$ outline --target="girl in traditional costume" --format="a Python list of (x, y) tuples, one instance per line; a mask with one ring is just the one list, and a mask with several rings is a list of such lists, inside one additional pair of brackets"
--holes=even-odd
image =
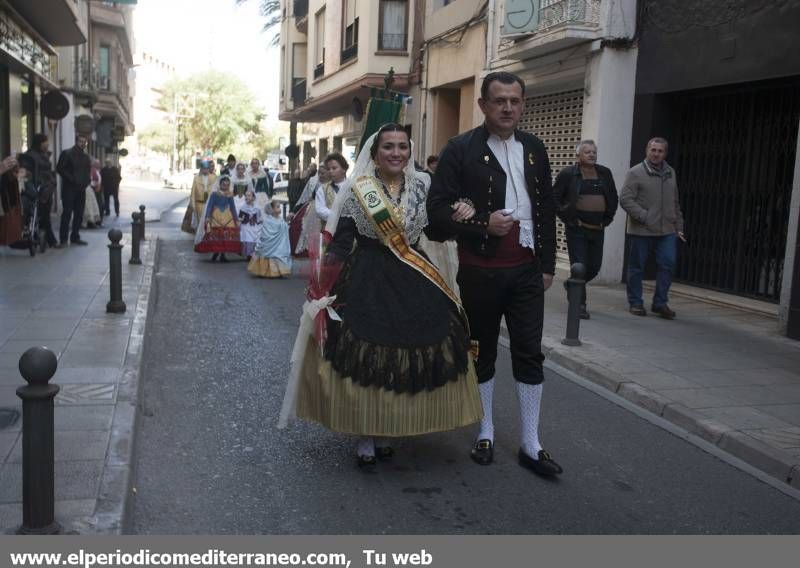
[[(311, 246), (312, 283), (292, 356), (292, 368), (278, 427), (283, 427), (292, 416), (316, 421), (331, 429), (359, 436), (356, 449), (359, 468), (375, 469), (376, 458), (389, 458), (393, 452), (386, 438), (442, 431), (472, 424), (483, 416), (470, 350), (469, 327), (458, 299), (418, 245), (428, 220), (425, 203), (430, 182), (428, 174), (414, 172), (409, 137), (400, 125), (388, 124), (365, 143), (348, 186), (337, 196), (324, 236), (333, 240), (321, 257)], [(454, 206), (454, 219), (461, 220), (475, 214), (467, 203)]]
[(238, 216), (240, 224), (241, 255), (250, 260), (258, 240), (263, 218), (262, 210), (255, 205), (256, 199), (256, 195), (252, 190), (248, 190), (245, 195), (245, 205), (238, 209)]
[(257, 276), (269, 278), (279, 278), (290, 275), (292, 263), (289, 239), (289, 227), (281, 218), (281, 203), (274, 199), (268, 208), (265, 220), (261, 227), (258, 241), (252, 258), (248, 266), (248, 271)]
[(195, 236), (195, 251), (201, 253), (213, 252), (211, 261), (215, 262), (218, 258), (222, 262), (228, 262), (225, 253), (241, 253), (240, 232), (235, 204), (230, 188), (230, 177), (222, 176), (217, 179), (205, 205), (205, 209)]

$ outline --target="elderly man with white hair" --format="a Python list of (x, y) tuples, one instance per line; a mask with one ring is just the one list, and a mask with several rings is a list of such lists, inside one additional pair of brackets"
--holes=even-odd
[[(562, 169), (557, 176), (553, 189), (553, 193), (557, 208), (557, 214), (564, 223), (570, 263), (582, 263), (585, 268), (585, 280), (587, 284), (598, 275), (602, 264), (604, 240), (604, 228), (612, 223), (618, 206), (618, 197), (612, 173), (607, 167), (597, 164), (597, 146), (593, 140), (583, 140), (576, 146), (576, 164)], [(587, 309), (586, 291), (584, 287), (579, 316), (583, 319), (591, 318)]]

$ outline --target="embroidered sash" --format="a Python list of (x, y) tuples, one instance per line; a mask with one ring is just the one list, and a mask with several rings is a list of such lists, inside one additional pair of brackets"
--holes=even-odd
[[(398, 218), (396, 208), (389, 203), (383, 190), (375, 178), (370, 176), (360, 176), (354, 183), (353, 192), (382, 243), (401, 261), (415, 270), (422, 275), (448, 297), (456, 307), (466, 329), (469, 335), (469, 324), (464, 310), (459, 298), (448, 285), (434, 265), (410, 246), (405, 234), (403, 220)], [(471, 341), (470, 352), (474, 357), (478, 357), (478, 346), (477, 341)]]

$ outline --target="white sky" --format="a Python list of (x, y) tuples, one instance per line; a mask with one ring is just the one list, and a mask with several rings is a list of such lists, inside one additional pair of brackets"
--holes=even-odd
[(134, 11), (134, 32), (137, 51), (145, 51), (176, 67), (181, 77), (210, 68), (227, 72), (245, 81), (261, 102), (270, 123), (277, 122), (279, 83), (279, 47), (268, 47), (272, 32), (262, 33), (263, 19), (258, 12), (259, 0), (251, 0), (243, 6), (236, 6), (234, 0), (140, 0)]

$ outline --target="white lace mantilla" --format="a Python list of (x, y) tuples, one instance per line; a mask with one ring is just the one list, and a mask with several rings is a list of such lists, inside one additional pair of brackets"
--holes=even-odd
[[(424, 228), (428, 223), (426, 202), (429, 186), (423, 176), (416, 176), (411, 179), (405, 177), (405, 188), (402, 192), (399, 204), (390, 197), (387, 189), (381, 180), (376, 178), (391, 202), (399, 206), (401, 210), (405, 212), (405, 232), (409, 242), (413, 244), (418, 241)], [(349, 194), (342, 206), (341, 217), (352, 217), (359, 233), (363, 236), (374, 239), (379, 239), (373, 226), (350, 188)]]

